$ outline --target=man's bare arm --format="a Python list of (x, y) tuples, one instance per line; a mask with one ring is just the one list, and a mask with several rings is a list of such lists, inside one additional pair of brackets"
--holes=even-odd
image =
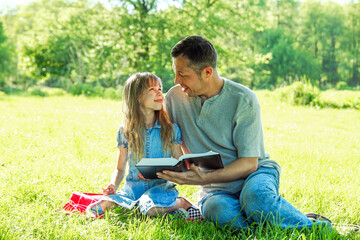
[(162, 172), (157, 173), (157, 177), (167, 180), (180, 184), (191, 185), (204, 185), (212, 183), (222, 183), (229, 182), (245, 178), (257, 170), (258, 164), (258, 158), (254, 157), (243, 157), (245, 158), (240, 158), (226, 166), (222, 169), (215, 170), (211, 172), (203, 172), (196, 166), (192, 164), (189, 171), (185, 172), (176, 172), (165, 170)]

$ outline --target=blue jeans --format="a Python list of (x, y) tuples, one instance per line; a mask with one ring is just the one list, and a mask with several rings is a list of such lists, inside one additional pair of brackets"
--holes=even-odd
[(279, 175), (276, 169), (271, 168), (261, 167), (247, 178), (241, 191), (235, 194), (228, 192), (220, 191), (212, 192), (205, 196), (199, 203), (203, 215), (206, 219), (217, 223), (222, 226), (229, 225), (233, 228), (237, 229), (241, 228), (248, 227), (254, 222), (259, 223), (265, 222), (285, 228), (310, 228), (315, 225), (319, 225), (332, 228), (330, 223), (321, 221), (313, 222), (288, 202), (279, 195)]

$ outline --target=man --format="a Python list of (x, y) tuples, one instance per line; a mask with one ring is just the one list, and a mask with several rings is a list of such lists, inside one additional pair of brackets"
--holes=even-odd
[(199, 193), (200, 200), (199, 204), (204, 217), (211, 221), (218, 222), (221, 226), (230, 225), (236, 229), (246, 227), (255, 222), (259, 223), (265, 221), (278, 225), (284, 228), (295, 228), (310, 227), (314, 224), (320, 224), (320, 221), (312, 221), (279, 195), (279, 186), (280, 166), (274, 161), (269, 159), (264, 148), (259, 102), (254, 92), (242, 85), (219, 76), (217, 69), (217, 54), (213, 45), (207, 40), (200, 36), (191, 36), (182, 40), (175, 45), (171, 52), (175, 74), (175, 86), (166, 94), (166, 106), (171, 118), (181, 129), (184, 141), (183, 146), (185, 153), (201, 153), (211, 150), (220, 153), (224, 164), (224, 168), (209, 172), (202, 172), (196, 165), (191, 165), (190, 171), (181, 173), (166, 171), (158, 173), (158, 177), (181, 184), (194, 185), (200, 185), (201, 189)]

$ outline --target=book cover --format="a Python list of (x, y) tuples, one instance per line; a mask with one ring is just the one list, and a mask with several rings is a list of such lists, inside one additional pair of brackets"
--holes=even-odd
[(173, 158), (144, 158), (135, 165), (138, 170), (143, 176), (144, 178), (149, 179), (156, 179), (157, 177), (156, 172), (160, 172), (164, 170), (169, 170), (178, 172), (182, 172), (187, 171), (192, 163), (200, 167), (201, 170), (206, 171), (223, 168), (223, 165), (220, 154), (212, 151), (204, 153), (192, 154), (186, 154), (182, 155), (179, 159)]

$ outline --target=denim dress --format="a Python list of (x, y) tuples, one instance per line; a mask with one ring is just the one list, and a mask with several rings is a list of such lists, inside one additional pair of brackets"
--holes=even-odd
[[(125, 184), (116, 194), (105, 196), (99, 201), (106, 200), (111, 201), (124, 208), (131, 209), (135, 206), (138, 205), (141, 212), (142, 212), (145, 216), (149, 209), (155, 207), (173, 207), (176, 203), (176, 199), (178, 196), (178, 192), (174, 184), (162, 179), (145, 180), (140, 177), (139, 172), (135, 166), (133, 153), (129, 149), (127, 158), (128, 166), (128, 170)], [(170, 152), (163, 151), (160, 135), (161, 127), (157, 120), (151, 128), (146, 128), (146, 132), (144, 135), (145, 149), (144, 154), (146, 158), (159, 158), (172, 157)], [(128, 148), (128, 140), (125, 136), (123, 127), (120, 127), (117, 137), (118, 147)], [(181, 144), (181, 132), (178, 126), (174, 123), (173, 143)]]

